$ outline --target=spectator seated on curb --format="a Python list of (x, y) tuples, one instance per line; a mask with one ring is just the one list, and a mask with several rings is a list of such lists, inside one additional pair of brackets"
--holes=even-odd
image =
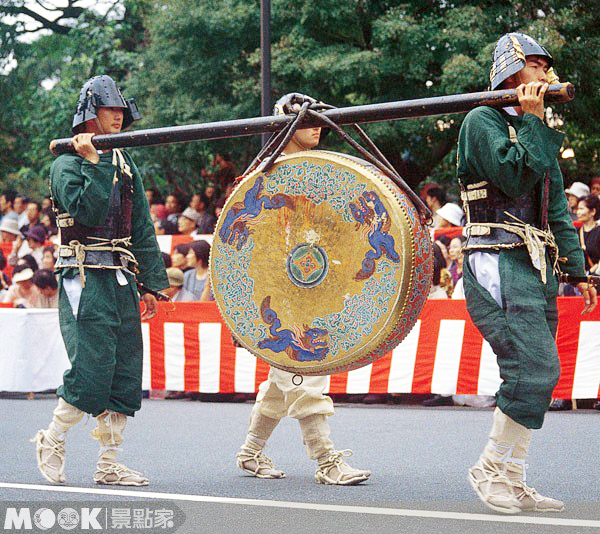
[(28, 308), (33, 307), (38, 294), (33, 284), (32, 280), (34, 273), (32, 269), (26, 265), (17, 265), (13, 272), (12, 283), (3, 298), (3, 303), (12, 303), (14, 307), (23, 308)]
[(32, 280), (38, 297), (32, 300), (32, 307), (39, 308), (58, 308), (58, 282), (53, 272), (48, 269), (40, 269), (33, 275)]
[(163, 291), (166, 294), (175, 302), (190, 301), (198, 300), (195, 295), (183, 287), (184, 279), (184, 274), (182, 270), (176, 267), (171, 267), (166, 270), (169, 283), (169, 287)]
[(56, 251), (54, 245), (48, 245), (43, 248), (43, 252), (41, 268), (44, 269), (48, 269), (52, 271), (54, 270), (54, 266), (56, 262), (56, 258), (55, 253)]
[(29, 267), (34, 273), (39, 269), (37, 262), (31, 254), (25, 254), (25, 255), (17, 259), (17, 263), (16, 264), (17, 266), (21, 265), (25, 265)]
[(46, 233), (45, 228), (41, 225), (37, 225), (28, 229), (25, 235), (31, 254), (37, 263), (39, 269), (42, 264), (44, 245), (46, 238)]
[(457, 204), (449, 202), (445, 204), (435, 212), (441, 219), (439, 224), (439, 228), (459, 227), (463, 226), (465, 221), (463, 209)]
[(177, 223), (179, 234), (189, 236), (193, 235), (196, 229), (196, 224), (199, 218), (200, 218), (200, 214), (195, 209), (187, 207), (181, 214), (178, 219)]
[(186, 204), (182, 200), (181, 196), (176, 193), (172, 193), (166, 196), (165, 202), (165, 206), (167, 214), (166, 217), (171, 223), (177, 224), (179, 216), (181, 213), (181, 207)]
[(187, 271), (184, 275), (183, 287), (194, 294), (195, 300), (200, 300), (206, 283), (209, 276), (209, 264), (210, 244), (204, 240), (198, 240), (190, 243), (188, 253), (186, 257), (189, 266), (194, 268)]
[(198, 217), (196, 221), (196, 228), (192, 235), (204, 235), (213, 233), (217, 217), (208, 211), (209, 200), (203, 192), (194, 194), (190, 203), (190, 208), (192, 208), (198, 213)]
[(174, 235), (178, 233), (178, 227), (177, 223), (175, 223), (167, 219), (157, 219), (153, 224), (156, 235)]
[(441, 223), (441, 216), (436, 212), (440, 209), (446, 204), (446, 195), (444, 191), (441, 187), (437, 186), (432, 186), (434, 187), (429, 187), (425, 193), (425, 202), (430, 209), (434, 213), (432, 223), (433, 228), (439, 228)]
[(567, 198), (568, 208), (569, 214), (574, 221), (577, 217), (577, 209), (579, 200), (584, 197), (590, 194), (590, 188), (585, 184), (581, 182), (573, 182), (569, 188), (565, 189), (565, 193)]
[(6, 273), (2, 272), (7, 264), (6, 259), (4, 256), (2, 249), (0, 249), (0, 302), (3, 302), (4, 295), (8, 292), (8, 288), (10, 287), (10, 278)]
[(180, 269), (185, 273), (187, 271), (191, 269), (190, 265), (188, 264), (187, 255), (189, 251), (190, 247), (190, 243), (182, 243), (175, 246), (171, 255), (171, 265)]
[(591, 179), (590, 186), (590, 193), (600, 197), (600, 176), (596, 176)]
[(0, 224), (0, 242), (9, 243), (14, 243), (21, 235), (16, 218), (8, 217), (4, 216)]

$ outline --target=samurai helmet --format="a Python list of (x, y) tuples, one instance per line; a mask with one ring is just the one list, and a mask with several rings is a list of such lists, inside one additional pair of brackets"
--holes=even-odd
[[(552, 67), (553, 59), (549, 52), (541, 45), (527, 34), (516, 33), (507, 33), (500, 38), (495, 46), (490, 74), (490, 89), (494, 90), (499, 87), (501, 83), (524, 68), (526, 65), (526, 57), (531, 55), (542, 56), (548, 61), (548, 67)], [(556, 83), (559, 79), (550, 68), (548, 79), (549, 83)]]
[(140, 114), (134, 99), (125, 100), (120, 91), (111, 77), (107, 75), (99, 75), (91, 78), (82, 86), (75, 114), (73, 119), (72, 128), (73, 132), (77, 131), (78, 127), (86, 121), (97, 118), (97, 108), (108, 107), (123, 108), (123, 129), (129, 126), (132, 122), (141, 118)]
[(316, 104), (317, 100), (307, 95), (293, 92), (285, 95), (278, 99), (273, 110), (273, 115), (286, 115), (300, 111), (301, 107), (305, 102), (309, 102), (309, 104)]
[[(322, 111), (331, 107), (320, 101), (318, 101), (309, 95), (293, 92), (285, 95), (278, 99), (273, 108), (273, 115), (286, 115), (296, 113), (300, 111), (303, 104), (308, 102), (311, 109), (315, 111)], [(330, 127), (321, 127), (321, 141), (330, 133)]]

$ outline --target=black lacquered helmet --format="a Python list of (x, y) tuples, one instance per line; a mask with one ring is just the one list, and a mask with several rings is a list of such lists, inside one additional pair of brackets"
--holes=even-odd
[(273, 115), (285, 115), (293, 113), (297, 113), (305, 102), (309, 102), (309, 104), (317, 104), (317, 100), (307, 95), (293, 92), (285, 95), (278, 99), (274, 106)]
[[(292, 92), (285, 95), (278, 99), (273, 108), (273, 115), (286, 115), (299, 112), (303, 104), (307, 102), (309, 103), (311, 109), (315, 111), (321, 111), (332, 108), (321, 101), (318, 101), (311, 96), (300, 93)], [(330, 128), (326, 127), (321, 127), (321, 141), (330, 133)]]
[(111, 77), (107, 75), (99, 75), (91, 78), (83, 85), (81, 89), (76, 111), (73, 119), (72, 128), (73, 132), (77, 131), (78, 127), (86, 121), (96, 118), (98, 108), (105, 107), (109, 107), (122, 108), (124, 113), (122, 130), (126, 128), (133, 122), (140, 119), (141, 117), (134, 99), (125, 100), (120, 91)]
[(527, 56), (535, 55), (544, 57), (548, 62), (548, 67), (552, 67), (553, 59), (549, 52), (540, 44), (528, 35), (521, 33), (507, 33), (500, 38), (495, 47), (493, 54), (492, 66), (490, 72), (490, 89), (494, 90), (498, 88), (502, 82), (525, 67)]

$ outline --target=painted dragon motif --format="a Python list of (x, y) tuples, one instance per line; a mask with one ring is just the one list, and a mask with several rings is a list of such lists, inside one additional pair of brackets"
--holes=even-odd
[(261, 315), (264, 321), (270, 326), (269, 332), (272, 336), (258, 342), (258, 347), (262, 349), (265, 348), (277, 352), (281, 352), (285, 351), (290, 358), (296, 361), (321, 361), (326, 357), (329, 350), (327, 339), (328, 331), (320, 328), (310, 328), (305, 324), (302, 331), (300, 328), (277, 330), (281, 328), (281, 322), (278, 318), (277, 314), (270, 306), (270, 296), (268, 296), (261, 302)]
[(376, 193), (372, 191), (366, 191), (359, 197), (357, 202), (348, 204), (356, 224), (356, 230), (363, 228), (363, 237), (367, 237), (369, 242), (373, 249), (367, 252), (362, 262), (361, 268), (355, 275), (354, 280), (363, 280), (369, 278), (375, 271), (375, 261), (384, 255), (393, 262), (398, 263), (401, 259), (395, 249), (395, 242), (393, 236), (388, 233), (391, 226), (391, 221), (388, 212)]
[(264, 186), (264, 177), (260, 174), (252, 187), (246, 192), (243, 202), (237, 202), (231, 207), (227, 213), (223, 224), (220, 229), (219, 234), (222, 241), (230, 245), (234, 245), (237, 241), (236, 249), (240, 250), (247, 241), (250, 234), (250, 226), (253, 219), (257, 218), (263, 209), (279, 209), (285, 206), (293, 210), (294, 204), (292, 197), (283, 193), (278, 193), (271, 196), (263, 194)]

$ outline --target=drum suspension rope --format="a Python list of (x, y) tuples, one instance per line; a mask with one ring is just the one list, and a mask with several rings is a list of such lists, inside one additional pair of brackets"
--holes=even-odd
[(293, 120), (280, 131), (272, 135), (265, 145), (244, 172), (237, 180), (242, 179), (255, 169), (260, 166), (263, 173), (268, 172), (301, 125), (304, 118), (307, 114), (314, 118), (318, 118), (324, 126), (330, 128), (336, 132), (340, 138), (349, 144), (365, 159), (378, 168), (396, 184), (411, 200), (419, 213), (421, 221), (425, 226), (432, 221), (432, 213), (417, 194), (412, 190), (361, 127), (356, 124), (352, 124), (353, 129), (368, 147), (368, 149), (364, 147), (346, 133), (340, 126), (320, 112), (329, 109), (335, 109), (335, 107), (321, 102), (304, 102)]

